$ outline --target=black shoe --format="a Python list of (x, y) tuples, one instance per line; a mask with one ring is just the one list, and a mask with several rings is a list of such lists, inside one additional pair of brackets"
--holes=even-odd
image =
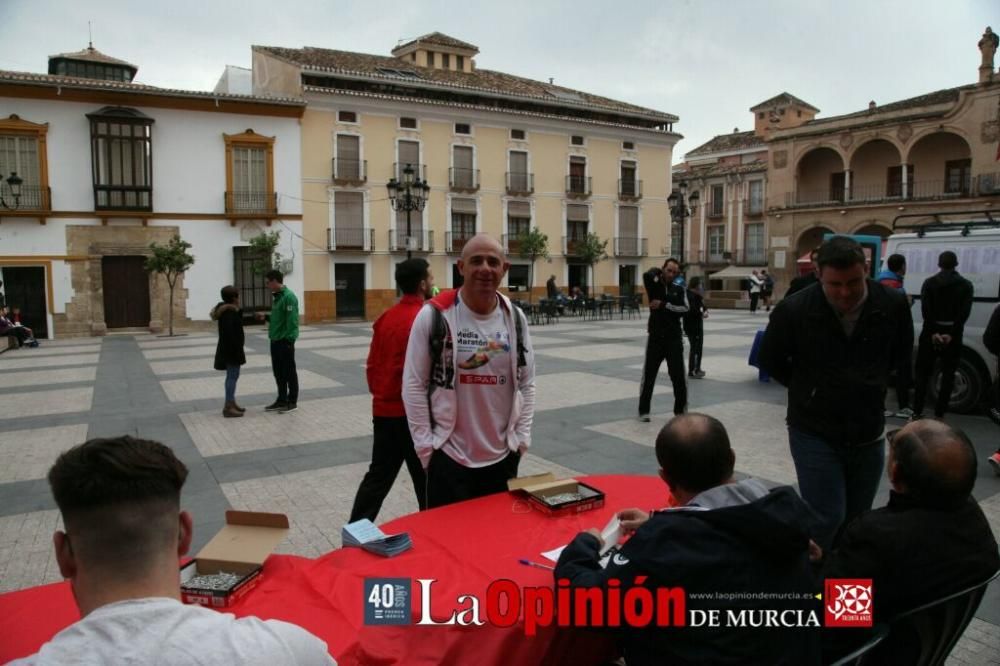
[(282, 408), (278, 410), (280, 414), (284, 414), (292, 412), (297, 410), (297, 403), (293, 402), (289, 402)]
[(992, 407), (988, 413), (990, 418), (995, 424), (1000, 425), (1000, 408), (996, 407)]
[(641, 422), (649, 423), (651, 420), (649, 415), (647, 414), (640, 414), (637, 419)]
[(288, 405), (288, 403), (280, 401), (275, 401), (275, 402), (265, 407), (265, 411), (278, 411), (286, 409)]
[(691, 376), (695, 378), (700, 379), (704, 378), (706, 375), (705, 371), (700, 370), (696, 370)]

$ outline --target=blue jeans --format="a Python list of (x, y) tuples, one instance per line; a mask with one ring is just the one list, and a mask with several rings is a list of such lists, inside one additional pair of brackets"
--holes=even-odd
[(231, 402), (235, 402), (235, 395), (236, 385), (240, 375), (240, 365), (227, 365), (225, 383), (225, 400), (227, 403)]
[(880, 438), (876, 443), (854, 447), (832, 444), (822, 438), (788, 427), (790, 447), (797, 474), (800, 494), (819, 516), (820, 522), (813, 538), (825, 551), (830, 548), (840, 527), (871, 508), (882, 474), (885, 456), (885, 440)]

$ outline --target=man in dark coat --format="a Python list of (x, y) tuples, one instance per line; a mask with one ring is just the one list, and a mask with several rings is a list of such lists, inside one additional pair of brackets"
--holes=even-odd
[(687, 295), (689, 303), (689, 311), (683, 315), (683, 328), (690, 344), (689, 358), (688, 377), (700, 379), (705, 377), (706, 373), (702, 369), (701, 364), (703, 352), (704, 329), (703, 320), (708, 317), (708, 309), (705, 305), (703, 294), (701, 277), (692, 277), (687, 290)]
[(772, 312), (759, 353), (760, 368), (788, 388), (787, 420), (790, 448), (802, 496), (823, 519), (815, 539), (822, 548), (829, 548), (840, 525), (871, 508), (881, 477), (884, 460), (884, 400), (891, 371), (897, 368), (903, 355), (911, 355), (914, 327), (905, 295), (866, 277), (866, 260), (861, 246), (851, 238), (836, 235), (822, 245), (818, 253), (819, 283), (782, 300)]
[[(990, 352), (1000, 357), (1000, 305), (998, 305), (993, 312), (983, 335), (983, 343)], [(1000, 378), (998, 378), (998, 384), (994, 393), (996, 401), (995, 405), (991, 406), (988, 413), (992, 421), (1000, 427)], [(1000, 447), (996, 452), (989, 457), (988, 461), (996, 474), (1000, 477)]]
[(225, 418), (242, 417), (245, 410), (236, 403), (235, 394), (236, 386), (240, 373), (240, 366), (246, 363), (244, 348), (245, 337), (239, 299), (239, 291), (233, 286), (226, 286), (221, 289), (222, 301), (213, 308), (210, 317), (218, 323), (218, 340), (214, 363), (215, 370), (226, 371), (225, 388), (225, 405), (222, 413)]
[[(679, 506), (650, 514), (635, 508), (618, 513), (624, 529), (636, 531), (602, 569), (599, 556), (603, 542), (597, 529), (581, 533), (563, 550), (555, 570), (556, 581), (567, 579), (571, 588), (607, 588), (611, 581), (621, 582), (621, 599), (627, 599), (628, 589), (639, 584), (654, 590), (683, 588), (688, 618), (696, 611), (716, 611), (724, 621), (663, 627), (654, 622), (641, 627), (624, 626), (620, 631), (626, 661), (631, 666), (670, 664), (815, 664), (819, 656), (818, 633), (809, 629), (808, 618), (820, 610), (810, 593), (814, 588), (808, 556), (812, 512), (790, 486), (769, 491), (758, 479), (733, 480), (735, 457), (724, 426), (711, 416), (692, 413), (674, 417), (658, 434), (655, 447), (660, 477), (667, 483)], [(765, 610), (782, 613), (792, 626), (731, 626), (729, 615), (758, 616)], [(609, 594), (606, 605), (613, 603)]]
[(686, 287), (675, 279), (680, 275), (680, 263), (673, 258), (668, 258), (661, 268), (650, 269), (643, 276), (644, 285), (649, 301), (648, 337), (640, 389), (639, 412), (639, 421), (649, 422), (652, 396), (660, 365), (666, 360), (674, 394), (674, 414), (681, 414), (687, 409), (687, 389), (684, 366), (681, 318), (689, 309)]

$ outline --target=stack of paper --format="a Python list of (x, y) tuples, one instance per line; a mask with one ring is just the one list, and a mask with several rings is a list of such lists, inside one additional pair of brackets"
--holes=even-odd
[(342, 529), (342, 542), (344, 546), (356, 546), (377, 554), (388, 557), (394, 556), (411, 548), (412, 542), (407, 532), (388, 536), (368, 519), (362, 519), (346, 525)]

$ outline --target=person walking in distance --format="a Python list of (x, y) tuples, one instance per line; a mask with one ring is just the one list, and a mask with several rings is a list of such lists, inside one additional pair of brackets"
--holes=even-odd
[(424, 258), (411, 258), (397, 265), (395, 273), (396, 283), (403, 295), (399, 302), (381, 315), (373, 325), (373, 334), (366, 366), (368, 386), (373, 399), (373, 440), (372, 461), (357, 491), (349, 522), (365, 518), (374, 521), (399, 472), (401, 465), (405, 462), (413, 484), (420, 510), (426, 509), (425, 474), (412, 440), (402, 398), (402, 379), (407, 346), (413, 322), (433, 288), (433, 277)]
[(225, 405), (222, 413), (224, 417), (243, 417), (245, 409), (237, 405), (235, 397), (236, 386), (239, 378), (241, 366), (246, 363), (244, 348), (245, 337), (240, 304), (239, 291), (232, 285), (221, 288), (221, 301), (210, 312), (211, 319), (217, 321), (219, 337), (214, 362), (214, 369), (226, 372), (225, 385)]
[(649, 301), (650, 314), (647, 327), (648, 336), (641, 382), (638, 415), (640, 421), (649, 422), (652, 394), (660, 365), (666, 360), (674, 394), (674, 415), (684, 413), (687, 407), (687, 389), (684, 365), (681, 317), (690, 310), (686, 288), (674, 282), (680, 273), (680, 265), (676, 258), (668, 258), (661, 268), (650, 269), (642, 276)]
[[(885, 417), (910, 419), (914, 413), (910, 406), (909, 396), (913, 362), (912, 355), (901, 355), (900, 365), (896, 370), (896, 390), (898, 410), (894, 411), (886, 408)], [(886, 261), (886, 268), (880, 272), (876, 279), (880, 284), (899, 291), (906, 296), (908, 303), (912, 305), (912, 300), (906, 293), (904, 285), (906, 269), (906, 257), (901, 254), (891, 254)]]
[[(295, 345), (299, 332), (299, 315), (297, 298), (283, 283), (283, 274), (275, 269), (265, 273), (266, 283), (273, 296), (272, 308), (269, 317), (269, 327), (268, 332), (273, 373), (276, 381), (278, 394), (277, 399), (265, 408), (266, 411), (276, 411), (281, 414), (293, 412), (297, 409), (297, 401), (299, 389), (295, 357)], [(264, 313), (257, 313), (257, 319), (264, 319)]]
[(757, 270), (753, 270), (749, 278), (749, 285), (750, 313), (755, 314), (757, 310), (763, 287), (763, 280), (761, 279)]
[(971, 313), (974, 294), (973, 284), (957, 272), (958, 261), (955, 252), (945, 251), (939, 255), (938, 264), (939, 272), (924, 281), (921, 291), (921, 306), (923, 324), (918, 344), (913, 415), (914, 420), (922, 418), (926, 391), (936, 359), (940, 359), (941, 380), (934, 411), (936, 418), (943, 418), (949, 404), (954, 384), (954, 378), (961, 352), (964, 327)]
[(703, 294), (701, 277), (692, 277), (687, 292), (689, 303), (689, 311), (683, 315), (683, 325), (684, 331), (688, 338), (690, 348), (689, 357), (688, 377), (700, 379), (704, 378), (706, 374), (701, 368), (704, 334), (703, 319), (708, 318), (708, 309), (705, 305)]
[(762, 270), (760, 275), (762, 282), (761, 298), (767, 312), (771, 310), (773, 294), (775, 285), (773, 277), (766, 270)]

